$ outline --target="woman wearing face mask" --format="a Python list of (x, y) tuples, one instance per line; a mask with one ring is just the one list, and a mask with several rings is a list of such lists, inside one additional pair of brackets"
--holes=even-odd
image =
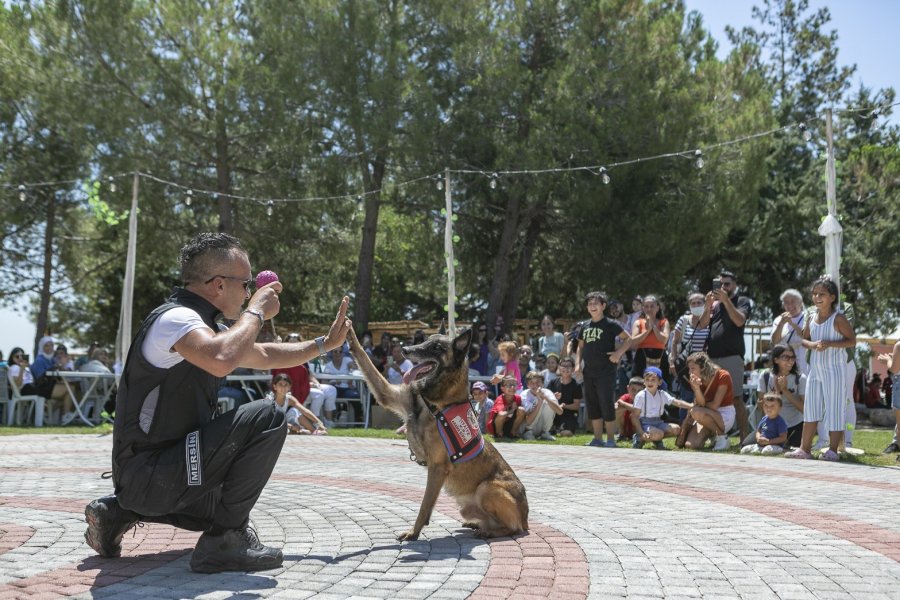
[[(704, 351), (709, 334), (709, 327), (699, 328), (697, 326), (704, 311), (705, 301), (704, 295), (698, 292), (692, 292), (688, 297), (689, 310), (679, 318), (672, 332), (672, 355), (677, 356), (683, 348), (683, 344), (690, 344), (690, 353), (700, 352)], [(681, 398), (687, 402), (692, 402), (694, 397), (692, 389), (688, 386), (681, 386)], [(670, 370), (674, 376), (674, 366)]]

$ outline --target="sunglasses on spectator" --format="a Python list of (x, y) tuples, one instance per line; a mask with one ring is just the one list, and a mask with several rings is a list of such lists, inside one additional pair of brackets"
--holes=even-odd
[(217, 278), (221, 278), (225, 279), (236, 280), (241, 282), (246, 292), (249, 292), (252, 284), (253, 284), (253, 278), (245, 280), (239, 277), (228, 276), (224, 275), (215, 275), (203, 283), (207, 284), (211, 282)]

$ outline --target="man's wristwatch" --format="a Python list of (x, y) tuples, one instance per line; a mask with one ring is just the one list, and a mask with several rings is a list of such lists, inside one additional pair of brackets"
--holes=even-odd
[(264, 325), (265, 319), (264, 315), (261, 310), (249, 308), (243, 311), (243, 313), (249, 313), (257, 317), (258, 317), (261, 327)]
[(315, 342), (320, 356), (324, 356), (327, 352), (324, 343), (325, 336), (320, 336), (315, 338)]

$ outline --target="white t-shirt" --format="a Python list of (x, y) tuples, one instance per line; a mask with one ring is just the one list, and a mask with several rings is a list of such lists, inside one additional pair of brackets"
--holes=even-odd
[(142, 346), (142, 352), (150, 364), (158, 368), (170, 368), (184, 360), (183, 356), (174, 350), (173, 346), (186, 335), (195, 329), (204, 328), (210, 329), (195, 310), (180, 306), (164, 312), (151, 326)]
[(657, 392), (654, 396), (647, 389), (643, 389), (635, 396), (633, 404), (636, 410), (640, 411), (640, 417), (645, 418), (660, 418), (663, 414), (665, 406), (672, 403), (673, 397), (663, 390), (657, 388)]
[[(350, 375), (350, 366), (353, 361), (349, 356), (342, 356), (340, 367), (334, 365), (333, 360), (329, 359), (322, 369), (324, 374), (341, 375)], [(349, 381), (335, 381), (331, 384), (337, 387), (345, 388), (349, 387)]]
[[(538, 402), (538, 396), (533, 393), (529, 387), (521, 393), (521, 406), (525, 411), (527, 413), (531, 413), (534, 409)], [(545, 388), (540, 388), (538, 394), (544, 397), (544, 401), (551, 402), (556, 398), (551, 391)]]
[[(809, 366), (807, 360), (807, 350), (802, 347), (802, 338), (801, 334), (796, 332), (789, 324), (783, 322), (782, 316), (778, 316), (773, 325), (773, 335), (780, 327), (782, 330), (782, 337), (780, 343), (791, 347), (795, 354), (797, 367), (801, 374), (809, 374)], [(790, 319), (802, 329), (805, 324), (806, 313), (803, 311), (796, 317)]]
[(400, 373), (395, 367), (396, 363), (387, 368), (387, 378), (390, 383), (399, 385), (403, 383), (403, 375), (413, 367), (413, 363), (409, 359), (405, 359), (399, 366)]
[[(30, 368), (25, 368), (22, 377), (22, 385), (17, 387), (20, 388), (27, 384), (34, 384), (34, 378)], [(19, 376), (22, 367), (17, 364), (9, 364), (8, 379), (11, 381)]]

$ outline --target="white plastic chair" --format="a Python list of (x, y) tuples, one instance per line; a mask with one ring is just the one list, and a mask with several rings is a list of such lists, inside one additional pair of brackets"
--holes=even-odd
[[(35, 427), (42, 427), (44, 415), (46, 398), (38, 395), (22, 395), (18, 387), (12, 378), (7, 377), (12, 392), (11, 397), (5, 400), (6, 408), (6, 424), (9, 425), (27, 423), (32, 413)], [(28, 405), (28, 409), (25, 412), (24, 417), (19, 414), (19, 405)], [(2, 394), (5, 395), (5, 386), (1, 386), (3, 390)]]

